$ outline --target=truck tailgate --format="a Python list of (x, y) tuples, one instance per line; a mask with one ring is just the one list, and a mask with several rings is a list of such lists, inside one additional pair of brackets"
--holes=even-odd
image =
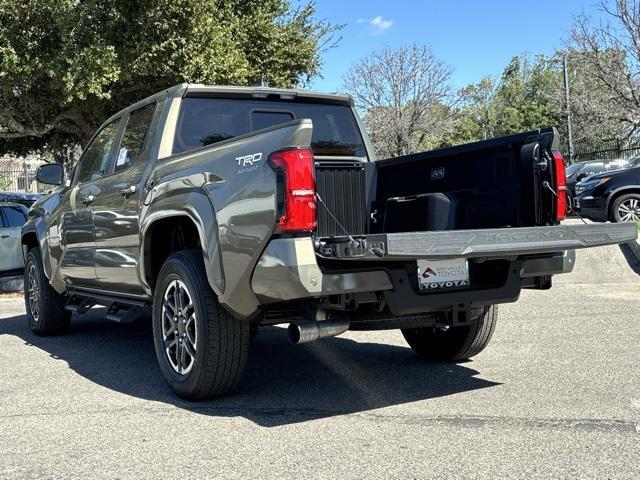
[(374, 234), (358, 239), (359, 245), (340, 239), (325, 239), (318, 253), (321, 257), (360, 260), (394, 260), (424, 258), (499, 258), (548, 253), (622, 243), (637, 239), (637, 226), (633, 223), (606, 224), (584, 224), (493, 229), (459, 230)]

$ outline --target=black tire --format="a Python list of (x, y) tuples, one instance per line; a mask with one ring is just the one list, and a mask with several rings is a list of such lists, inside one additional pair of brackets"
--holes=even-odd
[[(235, 318), (221, 306), (215, 294), (209, 286), (201, 252), (193, 250), (186, 250), (171, 255), (164, 264), (159, 274), (155, 289), (153, 307), (153, 335), (156, 354), (163, 376), (177, 395), (188, 400), (202, 400), (221, 396), (233, 390), (239, 383), (247, 361), (250, 339), (250, 323)], [(182, 282), (190, 296), (196, 318), (195, 325), (195, 354), (188, 372), (180, 373), (172, 364), (165, 349), (165, 323), (163, 323), (163, 303), (172, 283), (177, 281)], [(167, 336), (167, 340), (180, 336), (177, 329)], [(175, 358), (179, 357), (177, 345), (175, 347)]]
[(478, 319), (472, 325), (451, 327), (445, 331), (437, 327), (413, 329), (403, 329), (402, 334), (411, 347), (419, 356), (429, 360), (440, 361), (462, 361), (477, 355), (487, 346), (493, 334), (497, 320), (497, 305), (473, 308), (472, 315)]
[[(24, 277), (24, 293), (27, 323), (29, 327), (36, 335), (43, 336), (55, 335), (64, 333), (68, 330), (71, 319), (71, 312), (65, 310), (66, 302), (64, 296), (59, 294), (50, 286), (49, 281), (44, 272), (40, 248), (31, 248), (28, 253), (25, 264)], [(30, 299), (34, 294), (32, 282), (35, 282), (36, 288), (35, 298), (32, 303)]]
[(620, 210), (621, 205), (626, 202), (627, 203), (631, 202), (636, 201), (636, 217), (638, 216), (640, 205), (640, 194), (634, 193), (629, 194), (625, 194), (618, 197), (612, 202), (610, 214), (610, 219), (616, 222), (637, 221), (637, 218), (631, 218), (627, 220), (623, 220)]

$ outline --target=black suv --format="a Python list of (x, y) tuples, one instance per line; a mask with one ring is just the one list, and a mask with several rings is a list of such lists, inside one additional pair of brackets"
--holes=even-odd
[(576, 185), (577, 202), (579, 206), (579, 214), (591, 220), (604, 222), (609, 220), (617, 222), (634, 221), (640, 220), (640, 166), (611, 172), (603, 173), (589, 177), (586, 181), (580, 182)]
[(617, 159), (615, 160), (607, 160), (593, 161), (577, 162), (572, 164), (567, 167), (566, 172), (567, 192), (570, 205), (573, 207), (575, 203), (575, 198), (577, 198), (577, 194), (575, 190), (577, 184), (591, 176), (602, 173), (618, 170), (630, 166), (628, 161)]

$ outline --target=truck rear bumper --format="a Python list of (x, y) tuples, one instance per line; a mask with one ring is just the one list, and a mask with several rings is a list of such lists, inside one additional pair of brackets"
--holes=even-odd
[[(322, 272), (311, 238), (283, 238), (271, 240), (255, 268), (251, 283), (253, 291), (262, 304), (267, 304), (293, 300), (343, 294), (356, 294), (362, 292), (383, 292), (393, 312), (399, 314), (427, 311), (454, 304), (490, 304), (514, 301), (518, 298), (524, 279), (570, 272), (575, 264), (575, 254), (573, 250), (519, 256), (511, 262), (511, 267), (504, 283), (490, 288), (469, 289), (428, 293), (415, 292), (402, 269), (388, 268), (382, 263), (378, 263), (375, 268), (362, 271), (332, 273)], [(417, 256), (422, 259), (431, 255), (427, 254)]]
[(392, 286), (388, 273), (383, 270), (360, 272), (336, 273), (324, 274), (319, 267), (311, 238), (283, 238), (273, 240), (268, 244), (255, 269), (252, 279), (252, 288), (261, 303), (271, 303), (311, 297), (317, 297), (338, 294), (390, 290)]

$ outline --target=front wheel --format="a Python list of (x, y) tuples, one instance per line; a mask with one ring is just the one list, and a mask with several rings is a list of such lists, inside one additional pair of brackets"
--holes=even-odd
[(488, 344), (492, 336), (497, 320), (497, 305), (482, 307), (477, 307), (472, 310), (472, 324), (462, 326), (441, 326), (413, 329), (403, 329), (402, 334), (411, 347), (421, 358), (437, 361), (460, 361), (473, 357), (482, 351)]
[(71, 319), (71, 312), (65, 310), (65, 298), (59, 294), (50, 286), (49, 281), (44, 272), (42, 257), (39, 248), (32, 248), (27, 255), (24, 273), (24, 291), (26, 314), (28, 326), (36, 335), (43, 336), (62, 334), (68, 329)]
[(155, 290), (153, 306), (153, 335), (156, 354), (163, 376), (178, 396), (191, 400), (202, 400), (226, 394), (238, 385), (247, 360), (250, 337), (250, 323), (236, 319), (222, 307), (208, 283), (202, 255), (199, 251), (189, 250), (172, 254), (160, 270)]
[(617, 222), (636, 222), (640, 220), (640, 195), (633, 193), (631, 194), (622, 195), (614, 200), (611, 209), (613, 219)]

